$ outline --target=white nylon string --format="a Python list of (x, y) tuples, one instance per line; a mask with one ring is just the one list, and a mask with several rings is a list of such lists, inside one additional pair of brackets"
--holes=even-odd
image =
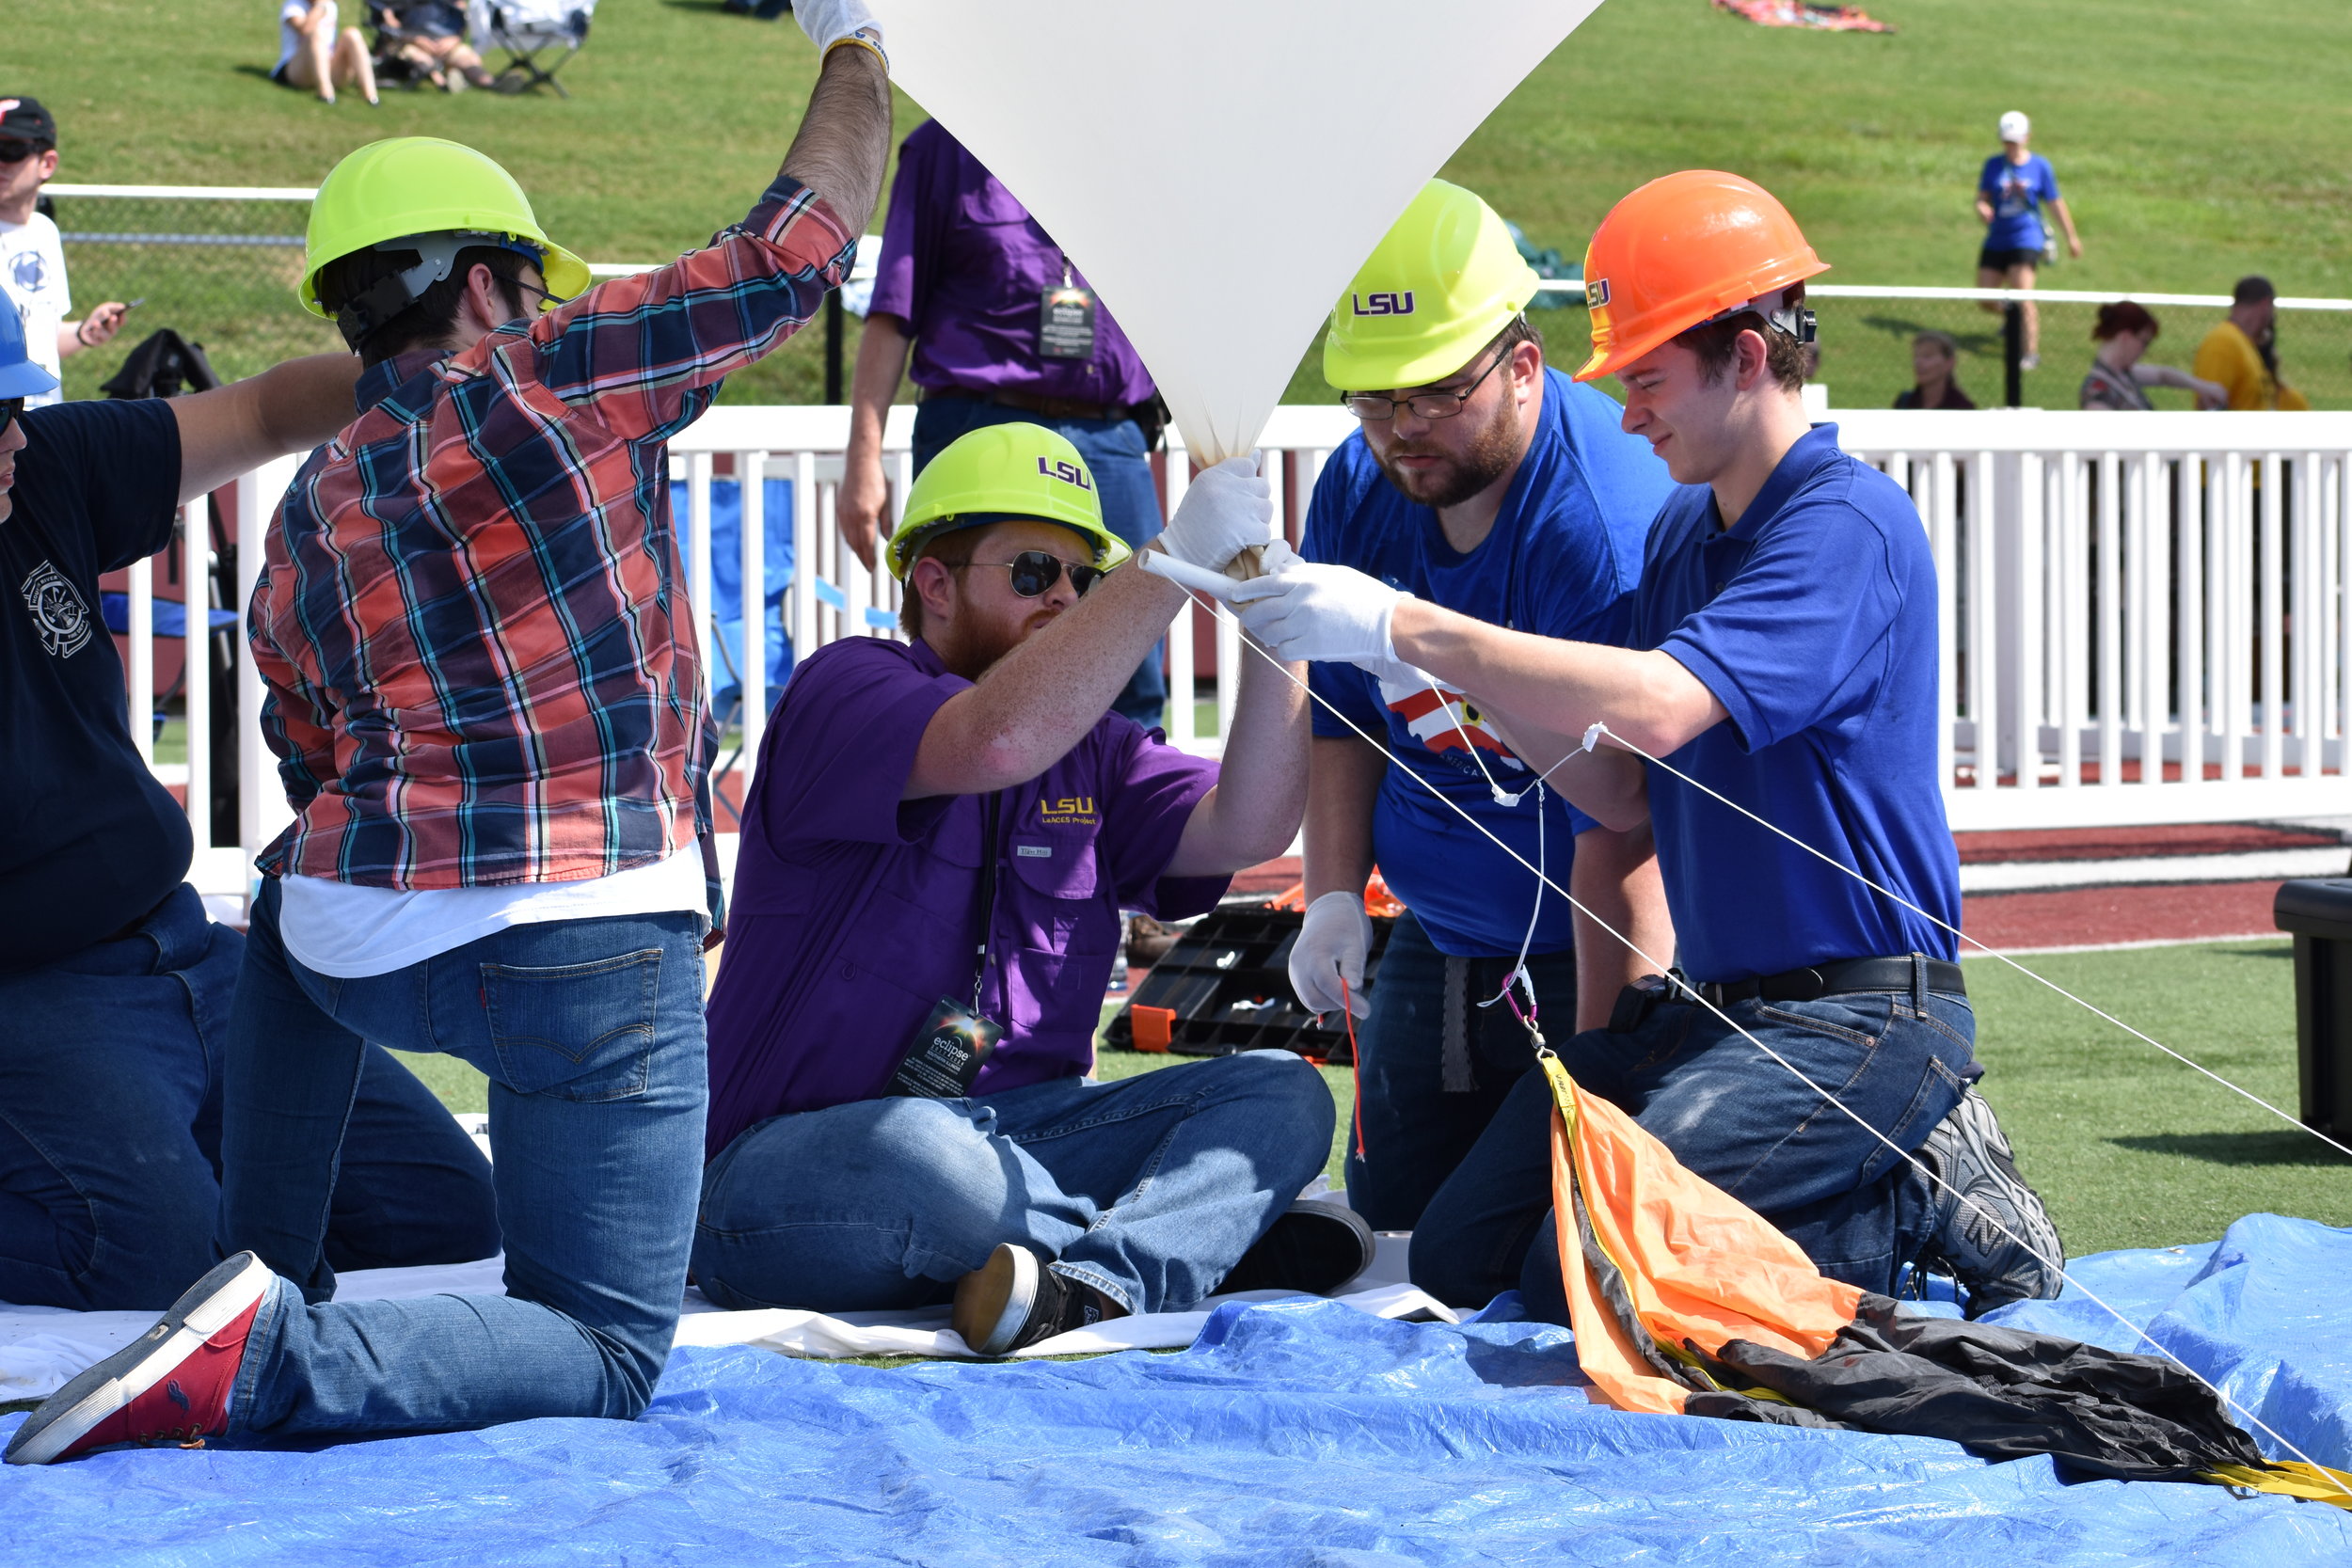
[(1894, 902), (2122, 1030), (2180, 1062), (2350, 1158), (2352, 1148), (2306, 1124), (2267, 1101), (2122, 1021), (1917, 906), (1838, 860), (1811, 846), (1616, 734), (1604, 723), (1596, 723), (1589, 733), (1606, 736), (1619, 746), (1686, 783)]
[[(2166, 1360), (2173, 1363), (2251, 1425), (2352, 1498), (2352, 1489), (2218, 1386), (2147, 1333), (2066, 1269), (2062, 1260), (2047, 1257), (1974, 1199), (1948, 1183), (1700, 993), (1685, 988), (1680, 994), (1697, 1003), (1894, 1153), (1926, 1179), (2046, 1266)], [(1579, 901), (1445, 794), (1397, 757), (1381, 739), (1371, 735), (1289, 670), (1287, 666), (1246, 634), (1237, 639), (1327, 710), (1357, 736), (1383, 754), (1514, 861), (1536, 875), (1542, 887), (1548, 887), (1593, 923), (1663, 974), (1670, 968)], [(1215, 613), (1230, 615), (1221, 604), (1186, 589), (1186, 594)], [(1564, 756), (1546, 771), (1547, 776), (1567, 759)]]

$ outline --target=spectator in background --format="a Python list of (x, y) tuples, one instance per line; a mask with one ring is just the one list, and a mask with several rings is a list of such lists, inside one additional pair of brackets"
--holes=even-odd
[(447, 0), (405, 0), (397, 8), (384, 6), (373, 8), (379, 23), (398, 39), (393, 53), (412, 65), (436, 86), (453, 93), (465, 90), (468, 86), (492, 87), (496, 81), (466, 40), (467, 21), (464, 9)]
[(1896, 409), (1974, 409), (1978, 406), (1954, 380), (1959, 346), (1955, 338), (1947, 332), (1930, 330), (1916, 334), (1911, 342), (1915, 381), (1915, 388), (1898, 394), (1892, 405)]
[[(58, 166), (56, 122), (47, 110), (35, 99), (0, 96), (0, 291), (23, 322), (32, 361), (45, 371), (53, 384), (60, 377), (62, 358), (107, 342), (116, 335), (127, 308), (118, 301), (103, 302), (80, 320), (65, 319), (72, 307), (59, 233), (52, 218), (35, 210), (41, 186), (54, 177)], [(55, 387), (26, 398), (26, 406), (43, 406), (57, 402), (62, 394)]]
[(2227, 408), (2241, 411), (2262, 409), (2305, 410), (2311, 405), (2302, 393), (2282, 384), (2278, 375), (2275, 344), (2276, 291), (2266, 277), (2251, 276), (2239, 279), (2233, 291), (2233, 306), (2227, 318), (2210, 330), (2200, 346), (2193, 364), (2196, 375), (2219, 386), (2227, 392)]
[[(2037, 264), (2053, 250), (2040, 211), (2045, 202), (2062, 225), (2071, 256), (2080, 258), (2084, 250), (2048, 160), (2029, 150), (2030, 121), (2024, 113), (2014, 110), (2002, 114), (1997, 129), (2004, 150), (1984, 162), (1976, 199), (1977, 214), (1987, 228), (1979, 256), (1978, 285), (2030, 291), (2035, 285)], [(2038, 310), (2030, 302), (2024, 305), (2024, 369), (2038, 369)], [(2002, 308), (1998, 301), (1983, 301), (1984, 309), (1997, 313)]]
[(322, 103), (335, 103), (337, 82), (357, 86), (371, 107), (379, 103), (372, 56), (358, 27), (338, 28), (339, 8), (335, 0), (282, 0), (279, 10), (280, 56), (270, 79), (285, 86), (313, 91)]
[(2151, 312), (2133, 301), (2125, 300), (2101, 306), (2091, 336), (2100, 345), (2080, 389), (2080, 406), (2087, 410), (2129, 411), (2153, 408), (2144, 388), (2162, 386), (2191, 391), (2201, 410), (2227, 406), (2228, 388), (2173, 367), (2147, 362), (2143, 356), (2160, 332), (2159, 325)]
[[(915, 417), (913, 457), (916, 474), (959, 436), (986, 425), (1018, 421), (1041, 423), (1076, 446), (1099, 487), (1104, 524), (1133, 548), (1159, 531), (1161, 514), (1148, 457), (1158, 428), (1156, 389), (1136, 351), (1057, 245), (987, 168), (934, 120), (905, 138), (893, 187), (880, 266), (852, 381), (850, 430), (837, 507), (841, 537), (871, 570), (887, 499), (880, 449), (884, 419), (909, 364), (922, 401)], [(1156, 649), (1139, 666), (1112, 709), (1148, 728), (1159, 724), (1168, 691)]]

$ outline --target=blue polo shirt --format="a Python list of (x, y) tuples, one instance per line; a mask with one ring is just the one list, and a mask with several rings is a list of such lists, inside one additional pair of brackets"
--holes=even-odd
[[(1794, 444), (1737, 525), (1724, 531), (1710, 488), (1679, 487), (1658, 516), (1635, 599), (1635, 647), (1664, 649), (1723, 702), (1730, 716), (1667, 757), (1672, 766), (1944, 921), (1960, 923), (1957, 857), (1937, 783), (1937, 593), (1927, 535), (1907, 494), (1886, 476), (1839, 451), (1835, 425), (1821, 425)], [(1685, 972), (1698, 981), (1730, 981), (1831, 960), (1915, 952), (1953, 958), (1953, 936), (1663, 770), (1652, 768), (1647, 787), (1661, 866)]]
[[(1550, 637), (1623, 645), (1630, 635), (1630, 599), (1649, 523), (1675, 486), (1645, 441), (1622, 432), (1622, 408), (1604, 393), (1547, 368), (1540, 422), (1487, 537), (1467, 554), (1452, 548), (1432, 508), (1406, 499), (1382, 474), (1359, 431), (1337, 448), (1317, 480), (1300, 546), (1306, 559), (1348, 565), (1443, 607), (1491, 624)], [(1523, 792), (1534, 775), (1457, 694), (1422, 688), (1389, 689), (1354, 665), (1317, 663), (1311, 668), (1312, 689), (1366, 733), (1384, 741), (1393, 758), (1375, 805), (1374, 853), (1385, 879), (1443, 953), (1469, 958), (1518, 954), (1538, 890), (1534, 875), (1430, 792), (1430, 784), (1534, 864), (1538, 860), (1538, 798), (1528, 793), (1515, 808), (1495, 801), (1490, 784)], [(1565, 888), (1575, 835), (1595, 824), (1547, 789), (1542, 799), (1543, 860), (1551, 881)], [(1558, 953), (1572, 947), (1571, 910), (1556, 894), (1543, 894), (1533, 950)], [(1318, 736), (1350, 736), (1347, 723), (1317, 704), (1312, 727)]]

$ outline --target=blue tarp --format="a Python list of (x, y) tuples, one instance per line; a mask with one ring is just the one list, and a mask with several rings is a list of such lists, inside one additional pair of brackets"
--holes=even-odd
[[(739, 480), (723, 476), (710, 482), (712, 551), (712, 632), (718, 647), (705, 652), (715, 711), (729, 715), (740, 693), (739, 673), (743, 667), (743, 620), (741, 584), (741, 493)], [(794, 568), (793, 484), (787, 479), (763, 480), (763, 530), (765, 536), (767, 701), (772, 706), (794, 665), (794, 652), (784, 628), (783, 609)], [(671, 482), (672, 511), (679, 540), (681, 560), (691, 560), (691, 530), (689, 486), (683, 480)]]
[[(1990, 1465), (1944, 1442), (1620, 1414), (1588, 1406), (1565, 1332), (1527, 1323), (1403, 1324), (1306, 1300), (1221, 1309), (1193, 1350), (1070, 1362), (870, 1368), (794, 1361), (752, 1349), (678, 1352), (649, 1414), (636, 1424), (543, 1419), (479, 1433), (342, 1445), (313, 1452), (138, 1450), (0, 1475), (0, 1562), (197, 1564), (655, 1564), (1237, 1565), (1657, 1561), (1735, 1565), (1907, 1560), (1948, 1568), (2186, 1560), (2251, 1564), (2352, 1563), (2352, 1514), (2326, 1505), (2191, 1485), (2062, 1482), (2043, 1459)], [(2258, 1215), (2235, 1225), (2217, 1246), (2101, 1255), (2077, 1265), (2083, 1279), (2326, 1462), (2345, 1465), (2352, 1402), (2352, 1231)], [(2084, 1300), (2012, 1307), (2004, 1320), (2124, 1344)]]

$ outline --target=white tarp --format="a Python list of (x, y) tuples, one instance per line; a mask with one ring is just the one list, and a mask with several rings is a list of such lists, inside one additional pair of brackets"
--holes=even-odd
[(1410, 198), (1531, 70), (1599, 4), (1593, 0), (1207, 0), (1168, 6), (1136, 0), (867, 0), (883, 27), (897, 83), (961, 141), (1031, 212), (1088, 277), (1148, 364), (1193, 455), (1205, 464), (1248, 452), (1336, 298)]

